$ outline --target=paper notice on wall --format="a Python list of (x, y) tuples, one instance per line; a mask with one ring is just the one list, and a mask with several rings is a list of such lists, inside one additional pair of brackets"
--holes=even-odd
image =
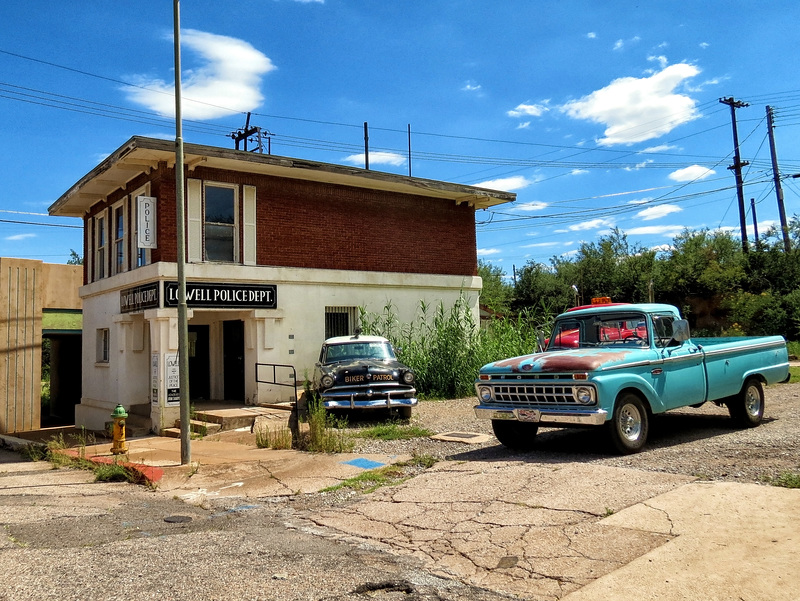
[(165, 354), (165, 372), (166, 394), (166, 406), (176, 406), (180, 405), (180, 385), (179, 368), (178, 353), (172, 354)]
[(153, 352), (151, 355), (151, 404), (158, 405), (159, 395), (159, 353)]

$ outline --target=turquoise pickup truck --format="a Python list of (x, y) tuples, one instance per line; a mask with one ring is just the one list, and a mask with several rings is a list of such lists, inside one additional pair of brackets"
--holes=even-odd
[(789, 380), (789, 364), (785, 340), (781, 336), (728, 338), (690, 338), (688, 322), (683, 320), (675, 307), (663, 304), (623, 304), (607, 303), (572, 309), (558, 316), (542, 352), (493, 362), (482, 367), (475, 385), (479, 403), (475, 408), (477, 417), (491, 420), (495, 436), (503, 445), (516, 450), (530, 450), (539, 427), (605, 427), (615, 448), (621, 454), (637, 453), (645, 446), (651, 415), (686, 406), (698, 407), (706, 402), (727, 406), (732, 419), (741, 427), (754, 427), (761, 422), (764, 411), (764, 385)]

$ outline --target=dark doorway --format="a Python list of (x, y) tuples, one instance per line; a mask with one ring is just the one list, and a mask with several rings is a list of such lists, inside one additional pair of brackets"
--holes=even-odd
[(229, 320), (223, 322), (223, 358), (224, 380), (224, 396), (226, 400), (244, 402), (244, 322), (240, 320)]
[(82, 338), (80, 334), (43, 334), (42, 380), (50, 386), (43, 386), (42, 397), (41, 428), (75, 424), (75, 405), (81, 402), (81, 350)]
[(210, 365), (209, 342), (209, 325), (188, 325), (189, 345), (189, 381), (190, 399), (195, 400), (208, 400), (210, 396)]

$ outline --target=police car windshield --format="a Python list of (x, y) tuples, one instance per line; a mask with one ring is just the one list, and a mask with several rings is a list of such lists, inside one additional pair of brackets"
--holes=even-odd
[(363, 342), (359, 341), (332, 345), (328, 345), (325, 355), (325, 364), (363, 359), (380, 360), (394, 360), (395, 356), (390, 344), (386, 342)]

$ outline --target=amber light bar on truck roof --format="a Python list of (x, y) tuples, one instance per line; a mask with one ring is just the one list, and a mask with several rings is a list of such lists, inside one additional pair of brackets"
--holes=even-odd
[(578, 306), (567, 309), (567, 313), (568, 312), (591, 308), (597, 306), (603, 305), (604, 306), (612, 306), (627, 305), (631, 303), (614, 303), (610, 297), (595, 297), (591, 299), (591, 305), (586, 305)]

